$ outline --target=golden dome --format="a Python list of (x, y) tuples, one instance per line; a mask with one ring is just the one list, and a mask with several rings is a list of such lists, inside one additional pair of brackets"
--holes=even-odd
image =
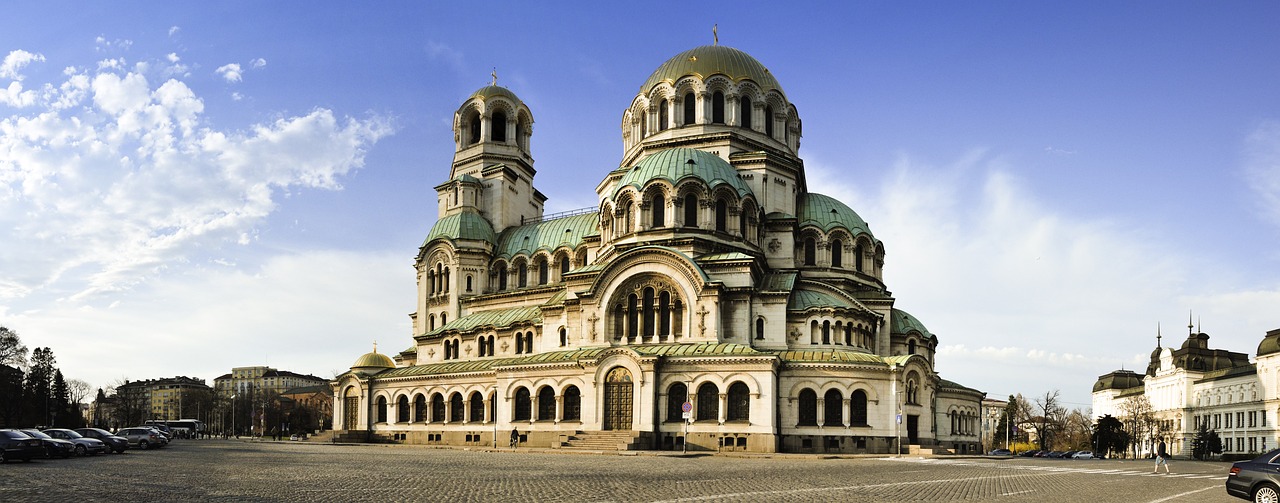
[(357, 359), (351, 367), (352, 369), (363, 368), (395, 368), (395, 363), (390, 357), (376, 352), (376, 346), (374, 351), (363, 355)]
[(736, 83), (746, 80), (752, 81), (764, 92), (775, 90), (782, 94), (781, 86), (766, 67), (753, 57), (740, 50), (724, 46), (710, 45), (695, 48), (678, 54), (661, 65), (648, 79), (641, 88), (640, 92), (645, 95), (661, 82), (672, 84), (686, 76), (695, 76), (703, 80), (715, 74), (724, 75)]

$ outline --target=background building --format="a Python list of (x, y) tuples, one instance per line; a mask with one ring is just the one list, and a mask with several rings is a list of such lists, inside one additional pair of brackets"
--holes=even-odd
[(175, 377), (133, 381), (127, 381), (116, 387), (113, 395), (99, 397), (94, 403), (89, 416), (92, 424), (112, 428), (139, 425), (148, 420), (174, 420), (188, 418), (204, 419), (211, 412), (212, 390), (203, 379), (181, 376)]
[(512, 91), (493, 83), (468, 96), (454, 114), (455, 155), (448, 179), (436, 187), (439, 216), (417, 254), (418, 300), (411, 318), (413, 344), (393, 357), (367, 353), (333, 383), (337, 429), (402, 441), (459, 445), (492, 444), (517, 429), (522, 442), (542, 447), (681, 448), (716, 450), (827, 452), (890, 452), (896, 449), (951, 449), (968, 453), (978, 449), (981, 392), (941, 379), (933, 368), (938, 339), (917, 319), (899, 308), (883, 280), (886, 248), (854, 210), (834, 198), (810, 191), (799, 149), (803, 121), (765, 65), (739, 50), (713, 44), (678, 54), (652, 72), (621, 116), (622, 156), (616, 168), (562, 167), (600, 178), (593, 207), (551, 215), (542, 213), (546, 197), (534, 187), (533, 111)]
[(1177, 348), (1163, 347), (1159, 333), (1146, 372), (1142, 374), (1127, 370), (1119, 370), (1100, 376), (1093, 386), (1093, 411), (1095, 419), (1108, 415), (1121, 419), (1134, 437), (1139, 455), (1149, 453), (1162, 437), (1173, 455), (1190, 456), (1191, 443), (1200, 424), (1220, 435), (1225, 454), (1261, 453), (1280, 445), (1275, 426), (1280, 419), (1280, 392), (1276, 387), (1280, 377), (1280, 329), (1267, 332), (1258, 346), (1256, 361), (1250, 362), (1248, 354), (1209, 348), (1207, 334), (1195, 331), (1189, 324), (1187, 339)]

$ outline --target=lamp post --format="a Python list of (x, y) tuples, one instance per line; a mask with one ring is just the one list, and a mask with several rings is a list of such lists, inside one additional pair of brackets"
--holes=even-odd
[(894, 414), (893, 421), (895, 438), (894, 443), (894, 457), (900, 456), (900, 435), (899, 431), (900, 411), (898, 405), (898, 401), (896, 388), (897, 380), (896, 378), (897, 364), (890, 364), (891, 382), (891, 390), (892, 410), (891, 414)]
[(235, 398), (237, 397), (236, 393), (231, 395), (232, 409), (232, 435), (239, 437), (236, 434), (235, 419), (236, 421), (235, 408)]
[(498, 439), (497, 412), (496, 404), (497, 404), (497, 388), (496, 384), (491, 387), (492, 395), (490, 406), (491, 421), (493, 428), (493, 447), (496, 451), (498, 447)]

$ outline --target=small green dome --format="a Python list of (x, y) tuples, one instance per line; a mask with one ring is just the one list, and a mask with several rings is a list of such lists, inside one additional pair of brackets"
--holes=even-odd
[(714, 154), (696, 149), (684, 148), (672, 148), (650, 155), (642, 160), (622, 177), (614, 191), (615, 196), (621, 188), (629, 185), (641, 190), (650, 181), (656, 179), (665, 180), (675, 185), (690, 177), (700, 179), (712, 190), (721, 185), (727, 184), (734, 188), (740, 197), (752, 193), (748, 185), (739, 178), (736, 170), (726, 161)]
[(432, 228), (424, 242), (423, 246), (438, 238), (446, 239), (451, 241), (459, 239), (480, 240), (492, 243), (496, 242), (496, 235), (490, 223), (477, 213), (465, 211), (464, 212), (440, 218)]
[(798, 222), (799, 227), (814, 226), (821, 228), (826, 233), (838, 227), (843, 227), (855, 236), (861, 233), (865, 233), (873, 236), (868, 225), (856, 212), (840, 201), (825, 195), (814, 193), (808, 193), (803, 196), (799, 209)]
[(752, 81), (764, 92), (775, 90), (782, 94), (781, 87), (776, 79), (763, 64), (745, 52), (726, 46), (713, 45), (698, 47), (678, 54), (659, 66), (641, 87), (640, 94), (647, 94), (657, 85), (662, 82), (673, 84), (685, 76), (694, 76), (704, 80), (713, 75), (723, 75), (735, 82)]
[(916, 331), (925, 336), (933, 336), (928, 330), (918, 319), (906, 312), (896, 308), (891, 310), (891, 334), (906, 334), (912, 331)]
[(788, 311), (804, 311), (813, 308), (826, 308), (849, 309), (854, 308), (853, 304), (846, 300), (823, 292), (812, 290), (798, 288), (793, 290), (788, 301)]
[(520, 99), (510, 90), (500, 86), (494, 85), (490, 85), (481, 88), (474, 92), (469, 98), (477, 98), (486, 99), (492, 97), (499, 96), (507, 98), (516, 103), (521, 103)]
[(363, 368), (395, 368), (395, 364), (393, 360), (387, 356), (374, 351), (363, 355), (356, 360), (351, 367), (352, 369)]

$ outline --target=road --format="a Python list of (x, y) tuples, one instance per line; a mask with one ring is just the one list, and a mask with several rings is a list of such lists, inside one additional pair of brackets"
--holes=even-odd
[(397, 445), (345, 445), (224, 440), (180, 440), (165, 449), (95, 457), (8, 463), (0, 467), (0, 501), (52, 502), (135, 501), (291, 502), (424, 501), (472, 502), (743, 501), (976, 501), (1027, 502), (1064, 501), (1147, 503), (1241, 501), (1227, 496), (1222, 488), (1229, 463), (1173, 461), (1173, 475), (1151, 474), (1152, 463), (1132, 461), (1083, 461), (1031, 459), (838, 457), (788, 454), (742, 457), (712, 455), (680, 456), (661, 454), (571, 454), (541, 451), (473, 451)]

